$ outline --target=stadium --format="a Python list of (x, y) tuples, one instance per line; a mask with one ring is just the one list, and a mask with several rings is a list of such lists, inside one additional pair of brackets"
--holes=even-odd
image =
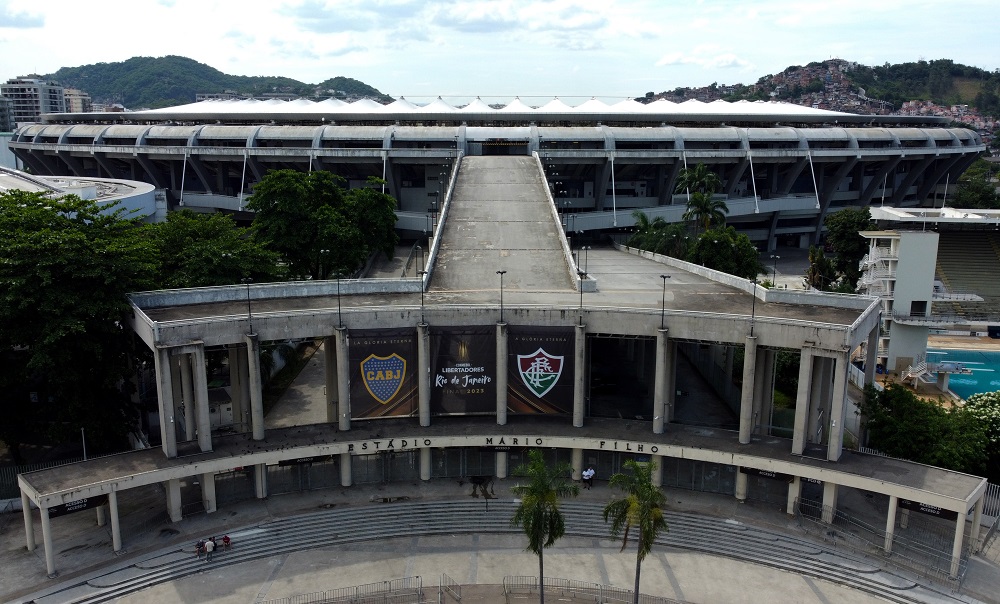
[[(331, 170), (359, 187), (372, 175), (386, 180), (386, 191), (398, 200), (398, 231), (421, 246), (400, 275), (134, 293), (131, 326), (154, 354), (159, 447), (18, 476), (23, 509), (38, 506), (48, 573), (56, 573), (50, 512), (85, 501), (109, 510), (115, 551), (122, 548), (119, 505), (130, 489), (159, 483), (170, 520), (180, 521), (184, 502), (195, 496), (209, 514), (235, 499), (280, 493), (292, 467), (329, 486), (476, 476), (505, 478), (531, 447), (572, 465), (575, 480), (587, 464), (608, 477), (630, 458), (655, 464), (657, 485), (770, 503), (828, 524), (838, 521), (838, 500), (848, 493), (864, 493), (884, 520), (880, 550), (909, 559), (896, 535), (940, 534), (948, 545), (939, 573), (956, 578), (980, 546), (987, 482), (978, 477), (848, 450), (843, 444), (857, 434), (856, 387), (873, 382), (881, 311), (878, 298), (775, 289), (617, 243), (577, 247), (633, 225), (632, 210), (680, 222), (687, 196), (674, 193), (681, 168), (703, 162), (720, 177), (731, 223), (764, 248), (818, 243), (824, 216), (848, 205), (932, 206), (986, 147), (975, 133), (928, 118), (852, 115), (771, 103), (587, 103), (571, 108), (557, 100), (534, 109), (517, 100), (498, 110), (478, 101), (458, 109), (439, 101), (420, 107), (401, 100), (384, 107), (371, 102), (213, 102), (124, 114), (59, 114), (16, 131), (10, 148), (33, 173), (145, 181), (165, 192), (170, 206), (242, 214), (253, 184), (271, 169)], [(325, 422), (269, 428), (262, 403), (259, 359), (262, 342), (321, 340), (326, 384), (315, 405)], [(799, 359), (797, 396), (791, 409), (778, 409), (773, 394), (777, 352), (792, 351)], [(226, 358), (228, 398), (214, 399), (206, 361), (211, 354)], [(35, 549), (33, 517), (25, 512), (27, 547)], [(865, 372), (850, 362), (864, 344)]]

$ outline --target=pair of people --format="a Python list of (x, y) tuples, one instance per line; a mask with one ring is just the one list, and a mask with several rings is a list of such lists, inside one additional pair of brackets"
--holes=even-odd
[[(196, 553), (199, 560), (204, 552), (207, 562), (212, 560), (214, 551), (219, 547), (214, 536), (213, 536), (206, 540), (199, 540), (196, 544)], [(222, 539), (222, 548), (228, 550), (231, 546), (231, 539), (228, 535), (224, 535)]]
[(593, 480), (596, 473), (592, 466), (588, 466), (587, 469), (582, 472), (582, 477), (585, 489), (592, 489), (593, 485)]

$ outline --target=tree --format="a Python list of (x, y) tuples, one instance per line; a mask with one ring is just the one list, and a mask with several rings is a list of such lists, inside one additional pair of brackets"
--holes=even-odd
[(101, 451), (123, 447), (126, 433), (134, 426), (135, 413), (121, 384), (128, 384), (134, 338), (126, 323), (131, 311), (126, 293), (151, 288), (157, 263), (156, 251), (136, 219), (128, 219), (123, 208), (69, 196), (51, 200), (43, 194), (14, 190), (0, 195), (0, 350), (13, 354), (12, 363), (2, 363), (0, 382), (12, 389), (0, 395), (4, 415), (3, 438), (15, 452), (25, 433), (38, 434), (10, 419), (31, 420), (23, 413), (7, 413), (13, 407), (28, 405), (44, 410), (44, 425), (53, 439), (77, 438), (81, 427), (86, 429), (88, 445)]
[[(343, 178), (326, 171), (303, 173), (292, 170), (276, 170), (270, 172), (256, 185), (247, 206), (256, 213), (253, 224), (253, 232), (266, 241), (270, 248), (278, 252), (286, 263), (292, 276), (308, 276), (315, 279), (326, 279), (333, 275), (348, 275), (361, 267), (371, 252), (380, 251), (390, 254), (398, 239), (394, 231), (395, 217), (395, 203), (391, 197), (374, 190), (343, 191)], [(382, 181), (369, 179), (369, 187), (374, 186)]]
[(238, 227), (230, 216), (221, 213), (203, 214), (183, 210), (169, 213), (165, 222), (148, 226), (160, 263), (157, 279), (157, 288), (180, 288), (235, 284), (248, 277), (258, 283), (278, 280), (281, 274), (277, 253), (269, 250), (253, 236), (249, 229)]
[(579, 486), (569, 481), (572, 469), (568, 464), (562, 463), (552, 467), (547, 466), (541, 452), (537, 450), (530, 450), (528, 454), (529, 461), (516, 467), (512, 475), (527, 478), (527, 484), (517, 484), (510, 489), (521, 500), (510, 522), (511, 526), (522, 528), (528, 539), (527, 550), (537, 555), (539, 563), (539, 576), (540, 604), (544, 604), (544, 577), (543, 550), (552, 545), (566, 533), (564, 519), (558, 505), (561, 498), (579, 495)]
[(984, 428), (987, 441), (987, 478), (992, 482), (1000, 481), (1000, 391), (974, 394), (967, 399), (965, 405), (965, 410)]
[(687, 260), (709, 268), (754, 281), (760, 273), (768, 272), (762, 263), (757, 249), (745, 233), (738, 233), (731, 225), (723, 228), (711, 229), (700, 235), (691, 248)]
[(724, 224), (729, 210), (727, 204), (722, 199), (714, 199), (711, 194), (698, 191), (691, 194), (683, 219), (692, 220), (700, 227), (707, 231), (714, 225)]
[(822, 249), (812, 245), (809, 249), (809, 266), (805, 277), (807, 286), (822, 291), (838, 291), (838, 276), (832, 260), (826, 257)]
[(685, 168), (680, 171), (675, 191), (679, 193), (687, 191), (704, 193), (710, 196), (721, 187), (721, 180), (715, 173), (708, 169), (706, 163), (700, 163), (691, 168)]
[(981, 474), (985, 466), (988, 437), (986, 428), (974, 414), (961, 407), (946, 409), (934, 403), (921, 400), (903, 386), (892, 384), (880, 392), (871, 385), (866, 386), (861, 409), (867, 419), (865, 424), (871, 446), (891, 456), (966, 473)]
[(858, 233), (873, 228), (870, 212), (866, 206), (858, 208), (846, 208), (826, 216), (824, 223), (828, 231), (827, 241), (836, 256), (833, 261), (834, 267), (839, 274), (843, 276), (844, 282), (850, 286), (852, 292), (856, 286), (861, 274), (859, 263), (868, 251), (868, 241)]
[(622, 551), (627, 547), (630, 532), (634, 527), (636, 531), (637, 548), (634, 593), (634, 604), (639, 603), (641, 563), (650, 551), (659, 533), (668, 529), (662, 509), (666, 499), (664, 493), (652, 483), (652, 473), (655, 466), (652, 462), (641, 463), (634, 460), (627, 460), (624, 465), (628, 473), (616, 473), (610, 478), (609, 487), (622, 490), (624, 497), (614, 499), (604, 507), (603, 514), (605, 522), (611, 521), (611, 537), (622, 536)]

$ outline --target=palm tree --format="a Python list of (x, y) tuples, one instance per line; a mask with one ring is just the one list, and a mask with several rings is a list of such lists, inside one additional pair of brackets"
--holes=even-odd
[(542, 453), (537, 450), (531, 450), (528, 455), (529, 461), (516, 467), (512, 475), (528, 478), (527, 484), (517, 484), (510, 489), (521, 500), (510, 522), (511, 526), (522, 527), (528, 539), (527, 550), (537, 555), (539, 563), (539, 576), (540, 604), (544, 604), (544, 580), (543, 549), (552, 545), (565, 533), (565, 522), (558, 506), (560, 498), (579, 495), (579, 486), (570, 481), (571, 468), (570, 464), (562, 463), (550, 468), (545, 462)]
[(694, 220), (699, 227), (703, 227), (706, 231), (714, 224), (724, 224), (729, 210), (727, 204), (722, 199), (714, 199), (711, 194), (698, 191), (692, 194), (690, 199), (687, 205), (687, 209), (682, 217), (685, 220)]
[(704, 193), (710, 196), (721, 187), (722, 183), (718, 175), (708, 169), (705, 163), (700, 163), (691, 168), (684, 168), (680, 172), (675, 190), (679, 193), (683, 191), (696, 192)]
[(638, 533), (637, 537), (638, 545), (636, 560), (634, 595), (634, 604), (639, 604), (641, 562), (650, 551), (657, 536), (663, 530), (668, 530), (662, 509), (666, 499), (664, 493), (657, 487), (652, 484), (652, 474), (654, 462), (641, 463), (628, 459), (623, 466), (630, 473), (616, 473), (610, 478), (609, 486), (623, 491), (625, 496), (613, 500), (604, 507), (603, 514), (605, 521), (611, 520), (611, 535), (616, 538), (624, 532), (621, 552), (627, 546), (630, 531), (634, 526)]

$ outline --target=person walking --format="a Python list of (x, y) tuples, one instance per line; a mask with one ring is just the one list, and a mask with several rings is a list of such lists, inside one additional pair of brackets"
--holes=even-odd
[(198, 559), (201, 559), (203, 552), (204, 554), (205, 542), (203, 539), (199, 539), (196, 543), (196, 554)]
[(591, 490), (593, 485), (593, 479), (596, 473), (592, 466), (588, 466), (588, 468), (582, 472), (582, 476), (584, 484), (586, 489)]
[(215, 548), (215, 543), (210, 539), (205, 542), (206, 560), (207, 562), (211, 562), (213, 557), (213, 553)]

